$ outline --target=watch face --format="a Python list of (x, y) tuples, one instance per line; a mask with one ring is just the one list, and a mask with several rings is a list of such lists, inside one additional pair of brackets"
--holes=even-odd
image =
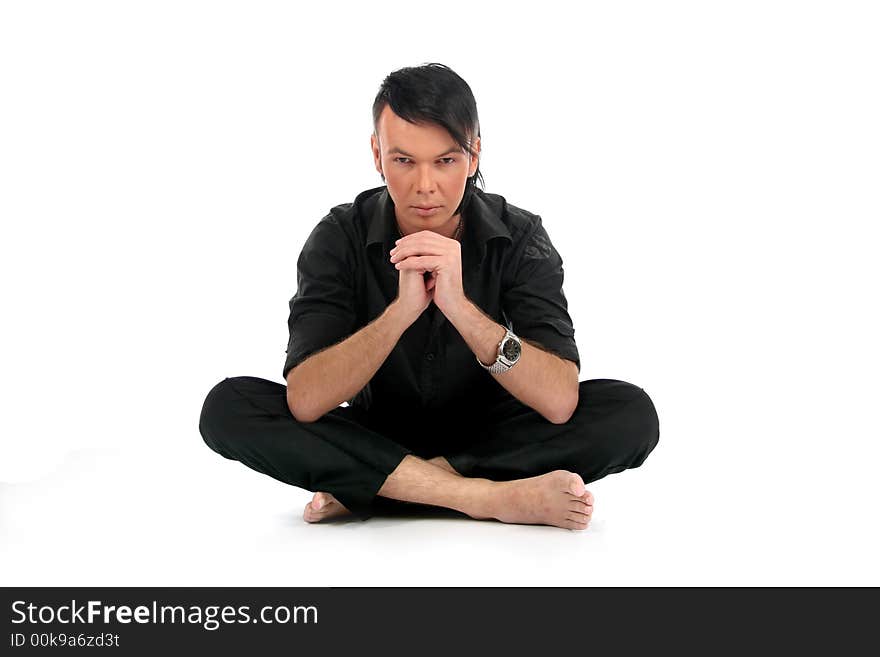
[(521, 347), (520, 343), (512, 339), (507, 339), (502, 346), (502, 354), (507, 360), (512, 362), (517, 360), (521, 353)]

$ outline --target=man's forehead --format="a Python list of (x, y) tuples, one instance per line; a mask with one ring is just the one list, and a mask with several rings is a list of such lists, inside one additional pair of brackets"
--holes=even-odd
[[(417, 157), (398, 145), (391, 145), (386, 150), (386, 154), (400, 154), (409, 157)], [(452, 154), (457, 154), (462, 152), (461, 148), (456, 145), (447, 148), (444, 152), (434, 155), (434, 157), (441, 157)]]
[(377, 137), (386, 154), (399, 154), (409, 157), (415, 157), (414, 153), (428, 157), (440, 157), (453, 153), (461, 153), (462, 149), (451, 136), (446, 128), (438, 124), (428, 123), (412, 123), (401, 118), (395, 114), (386, 106), (377, 128)]

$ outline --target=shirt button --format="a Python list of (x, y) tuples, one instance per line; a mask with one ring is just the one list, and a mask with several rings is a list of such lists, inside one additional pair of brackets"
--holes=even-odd
[(434, 354), (432, 353), (428, 353), (427, 355), (426, 353), (426, 358), (428, 361), (432, 361), (434, 358)]

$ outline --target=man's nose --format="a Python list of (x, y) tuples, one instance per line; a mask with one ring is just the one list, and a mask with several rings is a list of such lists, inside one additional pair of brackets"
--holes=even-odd
[(430, 165), (428, 166), (424, 166), (419, 169), (418, 180), (418, 191), (426, 193), (434, 191), (434, 180)]

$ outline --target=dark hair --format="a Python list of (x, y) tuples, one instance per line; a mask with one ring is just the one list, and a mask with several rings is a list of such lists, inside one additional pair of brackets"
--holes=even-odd
[[(449, 67), (438, 63), (428, 63), (417, 67), (407, 67), (394, 71), (384, 79), (374, 101), (372, 110), (374, 131), (378, 137), (378, 119), (387, 104), (397, 116), (413, 124), (432, 123), (445, 128), (460, 147), (474, 157), (476, 153), (472, 143), (481, 136), (476, 102), (468, 84)], [(467, 206), (478, 178), (484, 189), (484, 180), (478, 165), (474, 175), (468, 178), (462, 200), (453, 216)]]

